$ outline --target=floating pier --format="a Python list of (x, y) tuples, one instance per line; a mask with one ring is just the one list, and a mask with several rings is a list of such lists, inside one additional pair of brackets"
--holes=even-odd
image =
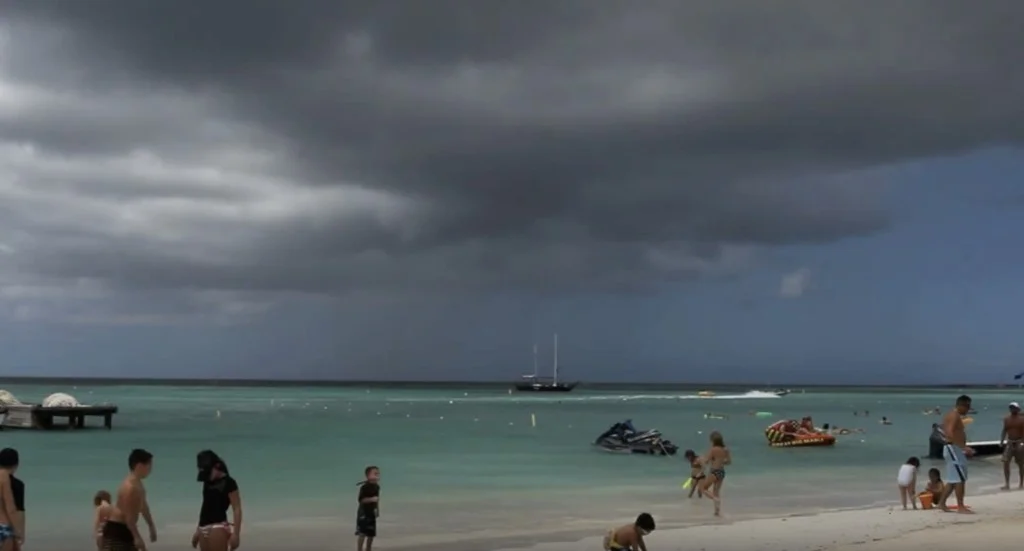
[(67, 406), (45, 406), (37, 404), (12, 404), (4, 406), (0, 404), (0, 429), (31, 429), (44, 430), (77, 429), (87, 428), (86, 418), (95, 417), (103, 419), (103, 427), (108, 430), (112, 429), (113, 416), (118, 412), (118, 406), (111, 404)]

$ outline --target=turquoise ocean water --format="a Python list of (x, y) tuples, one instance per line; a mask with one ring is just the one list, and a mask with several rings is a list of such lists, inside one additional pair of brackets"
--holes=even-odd
[[(640, 428), (657, 428), (678, 444), (704, 452), (709, 430), (721, 430), (735, 458), (724, 489), (724, 511), (731, 519), (811, 513), (829, 509), (863, 507), (895, 501), (895, 471), (910, 455), (926, 456), (930, 425), (939, 418), (922, 414), (922, 409), (951, 406), (958, 390), (810, 390), (779, 398), (759, 391), (720, 390), (715, 398), (699, 398), (694, 390), (586, 390), (560, 395), (509, 394), (507, 388), (410, 389), (406, 388), (97, 386), (6, 385), (21, 401), (38, 401), (52, 392), (70, 392), (83, 403), (113, 402), (120, 406), (113, 431), (95, 430), (66, 432), (0, 431), (0, 446), (18, 448), (23, 459), (19, 474), (26, 482), (28, 519), (38, 519), (29, 537), (41, 546), (88, 538), (92, 494), (99, 488), (113, 490), (126, 471), (126, 455), (133, 446), (147, 448), (156, 455), (155, 470), (146, 485), (161, 532), (177, 533), (195, 524), (201, 490), (195, 481), (194, 456), (201, 448), (213, 448), (227, 460), (242, 489), (249, 533), (293, 528), (350, 538), (354, 520), (355, 486), (367, 464), (379, 465), (383, 472), (380, 532), (391, 549), (455, 540), (524, 540), (527, 532), (542, 531), (572, 536), (650, 509), (666, 527), (711, 522), (711, 503), (686, 500), (680, 485), (689, 471), (681, 458), (609, 455), (592, 448), (591, 441), (612, 423), (629, 418)], [(813, 415), (816, 423), (866, 429), (867, 433), (842, 437), (833, 449), (771, 449), (762, 433), (771, 420)], [(978, 412), (969, 429), (972, 440), (997, 439), (1007, 402), (1021, 398), (1013, 389), (971, 392)], [(993, 491), (1000, 483), (999, 463), (982, 461), (972, 466), (971, 491)], [(705, 412), (729, 415), (727, 420), (704, 419)], [(771, 419), (749, 416), (750, 411), (772, 412)], [(890, 427), (877, 423), (883, 415), (895, 421)], [(444, 531), (441, 539), (426, 535)]]

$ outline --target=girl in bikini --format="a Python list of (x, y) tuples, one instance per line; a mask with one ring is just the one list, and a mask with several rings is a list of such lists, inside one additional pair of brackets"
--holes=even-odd
[(714, 501), (714, 516), (721, 516), (720, 506), (721, 506), (720, 492), (726, 474), (725, 467), (731, 464), (731, 454), (725, 445), (721, 432), (715, 431), (710, 434), (711, 447), (702, 462), (708, 467), (708, 475), (702, 482), (700, 491)]
[(103, 530), (110, 516), (112, 508), (111, 503), (112, 498), (108, 491), (101, 490), (96, 493), (93, 500), (94, 508), (94, 519), (93, 528), (98, 551), (102, 551), (103, 547)]
[[(238, 484), (229, 474), (226, 463), (211, 450), (204, 450), (197, 455), (198, 481), (203, 483), (203, 499), (197, 528), (192, 537), (192, 547), (205, 551), (233, 551), (239, 547), (242, 522), (242, 509)], [(227, 511), (230, 507), (232, 512), (233, 522), (228, 521)]]

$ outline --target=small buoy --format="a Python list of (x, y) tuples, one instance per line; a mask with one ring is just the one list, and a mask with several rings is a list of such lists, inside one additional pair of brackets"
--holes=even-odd
[(449, 404), (454, 404), (454, 401), (453, 400), (449, 400)]
[(440, 418), (438, 419), (443, 420), (444, 418), (444, 416), (440, 416)]
[(216, 413), (216, 417), (219, 418), (221, 417), (221, 413), (220, 410), (217, 410)]
[(536, 427), (536, 418), (535, 414), (531, 413), (531, 425), (532, 427)]

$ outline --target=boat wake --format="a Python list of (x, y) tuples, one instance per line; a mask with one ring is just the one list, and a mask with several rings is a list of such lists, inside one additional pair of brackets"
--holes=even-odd
[(560, 394), (556, 395), (546, 394), (525, 394), (477, 396), (467, 395), (456, 397), (425, 397), (389, 398), (384, 401), (399, 403), (422, 402), (442, 402), (463, 403), (472, 402), (477, 403), (514, 402), (550, 402), (554, 403), (575, 402), (627, 401), (662, 400), (727, 400), (750, 399), (779, 399), (775, 393), (760, 391), (750, 391), (740, 394), (723, 394), (708, 396), (702, 396), (696, 393), (688, 394), (608, 394), (590, 395), (580, 394), (568, 395)]
[(718, 394), (710, 396), (690, 395), (680, 396), (679, 399), (727, 399), (731, 400), (740, 399), (776, 399), (781, 397), (776, 394), (777, 393), (754, 390), (741, 394)]

